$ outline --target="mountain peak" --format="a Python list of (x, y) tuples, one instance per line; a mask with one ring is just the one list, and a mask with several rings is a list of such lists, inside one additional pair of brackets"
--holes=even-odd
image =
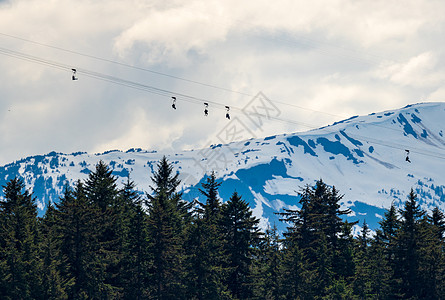
[[(299, 189), (321, 178), (328, 184), (337, 188), (344, 196), (342, 206), (353, 210), (348, 218), (367, 222), (372, 228), (376, 228), (379, 220), (391, 203), (402, 205), (412, 187), (418, 195), (421, 205), (428, 210), (434, 207), (445, 208), (445, 189), (442, 165), (445, 161), (445, 143), (444, 134), (445, 103), (418, 103), (395, 110), (373, 113), (366, 116), (355, 116), (322, 128), (302, 133), (279, 135), (222, 145), (213, 145), (207, 148), (167, 154), (169, 160), (180, 175), (184, 199), (190, 201), (201, 196), (198, 190), (206, 175), (214, 170), (222, 183), (219, 192), (225, 202), (235, 189), (252, 207), (256, 216), (261, 218), (263, 227), (279, 221), (274, 213), (286, 208), (299, 207)], [(150, 191), (151, 176), (163, 153), (135, 148), (125, 151), (113, 150), (91, 155), (85, 152), (66, 154), (52, 152), (46, 155), (36, 155), (0, 167), (0, 184), (5, 185), (8, 180), (17, 176), (23, 178), (26, 185), (36, 196), (40, 213), (44, 211), (48, 201), (57, 202), (65, 185), (87, 177), (99, 160), (106, 162), (122, 183), (129, 175), (141, 191)]]

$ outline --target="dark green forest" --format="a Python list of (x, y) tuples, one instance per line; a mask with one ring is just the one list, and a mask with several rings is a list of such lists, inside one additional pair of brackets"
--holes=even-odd
[(341, 218), (350, 212), (341, 209), (339, 204), (342, 197), (339, 191), (320, 180), (312, 186), (300, 187), (300, 210), (283, 210), (279, 215), (288, 228), (280, 234), (274, 226), (262, 232), (247, 202), (235, 191), (224, 204), (218, 196), (219, 183), (212, 173), (199, 189), (206, 203), (184, 201), (178, 189), (178, 174), (165, 157), (157, 165), (151, 190), (142, 195), (130, 178), (120, 187), (110, 167), (100, 161), (86, 179), (65, 187), (63, 195), (57, 204), (49, 204), (44, 217), (38, 217), (35, 197), (28, 191), (20, 178), (11, 179), (3, 188), (4, 197), (0, 204), (0, 299), (445, 299), (444, 244), (445, 219), (443, 214), (437, 207), (429, 214), (419, 207), (416, 194), (412, 191), (401, 209), (391, 206), (380, 221), (380, 228), (372, 235), (366, 223), (359, 224), (364, 230), (355, 238), (351, 232), (353, 224)]

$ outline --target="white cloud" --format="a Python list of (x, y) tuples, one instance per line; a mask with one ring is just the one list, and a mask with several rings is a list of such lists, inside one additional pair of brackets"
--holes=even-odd
[[(151, 47), (155, 46), (155, 50), (150, 57), (151, 62), (182, 55), (193, 49), (205, 52), (206, 46), (215, 41), (225, 41), (228, 35), (235, 33), (243, 34), (268, 35), (273, 39), (276, 33), (286, 33), (295, 44), (300, 44), (323, 51), (343, 50), (345, 55), (362, 56), (361, 49), (367, 49), (377, 46), (384, 48), (382, 43), (399, 44), (410, 39), (417, 38), (420, 31), (427, 26), (440, 26), (444, 19), (440, 12), (441, 4), (421, 1), (356, 1), (342, 0), (326, 2), (322, 0), (307, 2), (284, 0), (275, 2), (271, 6), (269, 1), (237, 1), (231, 0), (223, 1), (175, 1), (167, 8), (153, 7), (119, 36), (116, 41), (116, 50), (123, 55), (138, 42), (144, 43)], [(312, 33), (324, 35), (323, 39), (311, 38)], [(340, 40), (343, 44), (338, 45), (335, 40)], [(351, 45), (360, 49), (350, 49)]]
[(436, 86), (442, 82), (445, 78), (445, 73), (441, 70), (436, 70), (437, 64), (437, 57), (430, 51), (415, 56), (411, 58), (405, 63), (385, 62), (379, 68), (376, 73), (377, 76), (383, 79), (388, 79), (397, 84), (404, 85), (410, 85), (416, 87), (425, 87)]
[(225, 38), (227, 29), (219, 26), (212, 22), (212, 18), (203, 13), (197, 13), (179, 8), (171, 8), (171, 9), (159, 11), (155, 10), (149, 12), (149, 14), (124, 31), (120, 36), (116, 38), (115, 47), (116, 51), (122, 56), (130, 55), (127, 52), (138, 43), (143, 43), (148, 49), (146, 58), (150, 64), (157, 63), (167, 63), (171, 66), (176, 66), (186, 62), (188, 52), (193, 50), (199, 53), (205, 53), (207, 46), (214, 41), (221, 41)]
[(445, 87), (439, 87), (439, 88), (435, 90), (429, 95), (424, 98), (426, 98), (425, 100), (427, 101), (438, 102), (445, 102)]
[[(443, 98), (445, 93), (440, 87), (443, 81), (444, 53), (441, 46), (445, 4), (439, 1), (371, 1), (333, 0), (297, 1), (285, 0), (271, 1), (162, 0), (140, 1), (69, 1), (11, 0), (0, 4), (0, 32), (38, 42), (32, 43), (0, 35), (0, 47), (83, 69), (138, 82), (165, 90), (240, 108), (247, 104), (257, 92), (263, 91), (270, 99), (295, 105), (279, 105), (283, 119), (301, 122), (269, 122), (254, 134), (261, 136), (308, 129), (300, 124), (321, 126), (340, 118), (395, 108), (424, 99)], [(137, 147), (162, 150), (199, 147), (216, 142), (216, 134), (225, 126), (224, 111), (212, 105), (210, 117), (203, 118), (201, 101), (178, 101), (178, 111), (171, 111), (169, 95), (160, 96), (99, 80), (79, 74), (79, 82), (71, 82), (69, 68), (64, 70), (0, 54), (0, 164), (29, 155), (55, 151), (67, 152), (82, 151), (102, 152), (111, 148), (123, 149)], [(46, 44), (171, 75), (161, 76), (41, 45)], [(206, 84), (241, 92), (230, 92), (210, 87)], [(180, 76), (188, 81), (173, 79)], [(233, 108), (233, 116), (240, 112)]]

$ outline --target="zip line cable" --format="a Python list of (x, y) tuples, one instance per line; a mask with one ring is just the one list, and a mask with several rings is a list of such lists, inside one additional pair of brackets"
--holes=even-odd
[(246, 96), (252, 96), (250, 94), (222, 87), (185, 78), (149, 69), (131, 65), (117, 61), (96, 56), (79, 52), (47, 44), (38, 42), (31, 40), (11, 35), (0, 32), (0, 35), (38, 45), (77, 55), (98, 60), (101, 61), (114, 64), (121, 66), (155, 74), (187, 82), (204, 86), (225, 91), (228, 92), (235, 93)]
[[(141, 71), (149, 72), (155, 74), (183, 81), (217, 89), (250, 97), (254, 97), (255, 95), (225, 88), (210, 84), (205, 83), (176, 76), (152, 70), (145, 68), (135, 66), (112, 60), (75, 51), (47, 44), (0, 32), (0, 35), (34, 44), (81, 56), (98, 60), (130, 68)], [(303, 110), (310, 111), (343, 119), (347, 119), (347, 117), (340, 115), (313, 109), (285, 102), (269, 99), (270, 102), (297, 108)], [(372, 125), (396, 131), (398, 130), (378, 124), (374, 124)], [(318, 126), (304, 126), (311, 129), (319, 128)], [(129, 87), (128, 85), (121, 85)], [(236, 22), (244, 23), (240, 21)], [(94, 78), (101, 79), (96, 77)]]
[[(98, 60), (115, 64), (122, 66), (152, 73), (184, 81), (218, 89), (246, 96), (252, 97), (256, 96), (250, 94), (224, 88), (213, 85), (208, 84), (171, 75), (155, 71), (148, 69), (130, 65), (119, 62), (90, 55), (71, 50), (38, 42), (7, 34), (0, 32), (0, 36), (1, 35), (20, 40), (39, 45), (70, 53)], [(347, 117), (330, 113), (312, 109), (284, 102), (269, 99), (267, 99), (273, 103), (285, 105), (293, 107), (300, 109), (314, 112), (341, 118), (346, 119)], [(91, 77), (109, 82), (114, 82), (117, 84), (128, 87), (132, 87), (127, 84), (116, 82), (110, 79), (106, 80), (101, 76), (96, 76), (91, 73), (89, 77)], [(320, 126), (307, 125), (303, 123), (296, 123), (291, 120), (286, 120), (287, 123), (291, 123), (304, 126), (310, 129), (315, 129)], [(395, 129), (377, 124), (372, 124), (375, 126), (397, 131), (397, 129)], [(133, 88), (141, 90), (145, 90), (146, 85), (142, 88), (134, 86)], [(163, 96), (168, 96), (166, 95), (157, 93), (153, 91), (152, 93)], [(200, 101), (204, 101), (204, 99), (195, 99)], [(180, 95), (187, 98), (189, 97), (185, 95)]]
[[(169, 98), (173, 95), (177, 96), (181, 96), (178, 100), (197, 104), (201, 104), (204, 102), (213, 104), (218, 109), (226, 110), (226, 105), (213, 101), (167, 90), (158, 88), (148, 85), (92, 71), (76, 68), (76, 72), (85, 76), (96, 79), (139, 90)], [(71, 66), (48, 60), (0, 47), (0, 54), (18, 59), (19, 59), (70, 72), (73, 70)], [(349, 136), (359, 138), (363, 140), (391, 148), (402, 150), (409, 148), (411, 152), (441, 159), (445, 159), (445, 157), (429, 151), (425, 152), (424, 150), (413, 148), (406, 145), (396, 144), (392, 142), (385, 141), (362, 136), (354, 134), (349, 134)], [(321, 128), (314, 125), (283, 118), (268, 116), (268, 119), (303, 126), (312, 129), (316, 129), (330, 133), (337, 133), (332, 130), (328, 130), (329, 126)], [(244, 111), (240, 108), (231, 106), (230, 109), (237, 111)], [(356, 144), (355, 146), (360, 149)]]
[[(182, 81), (200, 85), (232, 93), (238, 94), (243, 96), (254, 97), (255, 95), (231, 89), (197, 81), (165, 73), (160, 72), (145, 68), (135, 66), (113, 60), (104, 58), (67, 49), (31, 40), (7, 34), (0, 32), (0, 35), (11, 38), (42, 46), (73, 54), (97, 60), (122, 66), (133, 69), (167, 77)], [(345, 116), (338, 115), (327, 112), (312, 109), (285, 102), (274, 100), (269, 99), (271, 102), (296, 108), (300, 109), (319, 113), (335, 117), (346, 118)]]
[[(181, 96), (180, 101), (186, 101), (191, 103), (200, 104), (204, 102), (210, 103), (219, 109), (226, 110), (226, 105), (218, 102), (185, 94), (164, 89), (157, 88), (152, 86), (128, 80), (126, 80), (116, 77), (80, 68), (76, 68), (77, 74), (82, 74), (88, 77), (97, 79), (108, 82), (119, 84), (119, 85), (141, 90), (169, 98), (173, 95)], [(72, 66), (43, 59), (19, 52), (6, 49), (0, 47), (0, 53), (8, 56), (33, 62), (47, 66), (52, 67), (66, 71), (69, 70), (71, 73)], [(269, 116), (269, 118), (277, 121), (294, 124), (295, 125), (300, 125), (310, 129), (315, 129), (319, 127), (301, 122), (293, 121), (293, 120)], [(230, 109), (241, 112), (242, 108), (231, 106)]]

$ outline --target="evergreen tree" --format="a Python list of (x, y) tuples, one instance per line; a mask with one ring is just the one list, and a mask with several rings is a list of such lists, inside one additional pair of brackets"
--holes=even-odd
[(136, 190), (136, 184), (128, 176), (126, 181), (123, 183), (123, 187), (119, 191), (117, 198), (115, 210), (116, 212), (117, 224), (116, 226), (118, 230), (118, 237), (117, 237), (119, 246), (125, 253), (129, 242), (129, 238), (130, 224), (136, 213), (138, 208), (142, 206), (142, 200), (140, 196)]
[(15, 178), (7, 183), (3, 188), (4, 196), (4, 200), (0, 202), (0, 262), (1, 272), (3, 276), (0, 280), (0, 285), (2, 289), (0, 296), (5, 299), (28, 299), (37, 296), (41, 294), (40, 272), (41, 268), (41, 262), (39, 258), (38, 247), (39, 237), (36, 206), (35, 200), (29, 192), (25, 190), (25, 185), (21, 179)]
[(258, 228), (259, 220), (253, 216), (248, 204), (235, 191), (228, 202), (222, 204), (218, 196), (219, 184), (214, 173), (207, 177), (199, 192), (206, 198), (205, 203), (183, 201), (181, 193), (176, 192), (180, 182), (171, 165), (164, 156), (153, 176), (152, 193), (143, 200), (135, 189), (135, 184), (128, 178), (121, 189), (117, 188), (116, 179), (107, 165), (101, 161), (85, 182), (78, 181), (72, 189), (67, 186), (56, 208), (49, 202), (45, 215), (37, 219), (36, 200), (26, 189), (22, 180), (15, 178), (3, 187), (4, 196), (0, 201), (0, 299), (294, 299), (445, 299), (445, 216), (436, 206), (428, 216), (419, 206), (416, 195), (412, 189), (402, 210), (397, 210), (393, 204), (384, 215), (373, 238), (365, 221), (362, 226), (362, 232), (356, 239), (351, 235), (353, 224), (341, 218), (350, 211), (340, 209), (340, 201), (343, 196), (320, 180), (313, 186), (306, 186), (299, 192), (301, 209), (286, 209), (279, 214), (288, 226), (281, 240), (275, 226), (262, 234)]
[(164, 156), (158, 164), (158, 168), (152, 178), (154, 185), (152, 188), (153, 195), (147, 194), (148, 199), (147, 203), (148, 209), (147, 231), (150, 238), (149, 248), (149, 254), (153, 259), (151, 266), (151, 277), (150, 282), (152, 285), (153, 297), (158, 300), (175, 298), (180, 299), (184, 297), (183, 280), (183, 261), (184, 257), (183, 253), (182, 242), (184, 237), (185, 227), (184, 221), (185, 217), (185, 206), (181, 205), (180, 196), (175, 191), (179, 184), (178, 174), (173, 175), (173, 169)]
[(330, 298), (329, 289), (334, 282), (332, 265), (331, 262), (332, 261), (331, 257), (332, 253), (329, 251), (327, 239), (324, 233), (320, 232), (316, 241), (316, 247), (312, 249), (314, 257), (309, 267), (311, 271), (315, 273), (314, 281), (309, 282), (314, 290), (315, 298)]
[[(376, 263), (380, 263), (382, 267), (386, 270), (385, 274), (389, 273), (388, 278), (384, 277), (389, 281), (381, 283), (384, 287), (388, 287), (389, 291), (385, 288), (381, 290), (381, 293), (385, 293), (386, 296), (394, 298), (399, 297), (399, 282), (396, 257), (397, 248), (396, 239), (400, 226), (400, 222), (396, 207), (393, 202), (389, 209), (384, 214), (382, 221), (379, 222), (381, 229), (377, 231), (376, 237), (376, 241), (374, 249), (379, 258), (383, 254), (384, 261), (384, 262), (373, 261)], [(380, 250), (384, 252), (380, 253)]]
[(105, 212), (108, 208), (116, 206), (118, 191), (116, 181), (116, 177), (112, 175), (112, 171), (101, 159), (96, 166), (94, 171), (89, 174), (84, 186), (85, 193), (90, 203), (94, 204), (98, 206), (102, 212)]
[(58, 222), (56, 214), (58, 214), (54, 206), (49, 201), (48, 204), (47, 209), (40, 225), (42, 236), (41, 249), (43, 260), (43, 265), (41, 277), (42, 277), (42, 299), (67, 299), (68, 295), (66, 291), (72, 282), (63, 279), (61, 270), (66, 273), (66, 262), (63, 258), (61, 250), (61, 238), (57, 231)]
[(255, 259), (254, 264), (254, 283), (253, 287), (254, 295), (253, 299), (279, 299), (281, 291), (280, 289), (281, 271), (281, 263), (282, 257), (280, 249), (280, 244), (278, 232), (276, 225), (271, 228), (266, 229), (264, 236), (260, 241), (258, 254)]
[(112, 171), (103, 161), (99, 161), (94, 171), (89, 174), (84, 186), (85, 194), (90, 204), (98, 209), (94, 211), (98, 213), (96, 217), (101, 224), (98, 239), (100, 249), (99, 254), (100, 263), (103, 267), (103, 273), (98, 276), (103, 280), (100, 286), (101, 297), (106, 298), (117, 298), (121, 293), (123, 288), (121, 275), (121, 261), (123, 256), (125, 235), (127, 231), (126, 225), (127, 221), (124, 217), (128, 208), (119, 196), (119, 190), (116, 183), (117, 179), (112, 173)]
[[(350, 209), (342, 210), (340, 207), (340, 202), (343, 198), (336, 189), (334, 185), (331, 189), (326, 191), (327, 194), (326, 199), (327, 204), (326, 221), (326, 235), (328, 239), (328, 247), (333, 253), (331, 260), (332, 267), (334, 274), (335, 280), (345, 280), (349, 282), (354, 273), (353, 249), (354, 245), (352, 234), (352, 228), (357, 222), (350, 223), (342, 219), (342, 216), (349, 214), (351, 211)], [(322, 184), (321, 181), (316, 184)]]
[(66, 270), (61, 270), (63, 277), (69, 284), (67, 291), (69, 299), (74, 299), (101, 298), (101, 290), (103, 283), (104, 266), (101, 261), (99, 255), (100, 250), (99, 239), (101, 224), (97, 218), (98, 212), (96, 207), (91, 205), (88, 201), (85, 194), (83, 185), (79, 180), (72, 191), (69, 187), (65, 188), (64, 195), (56, 206), (57, 230), (61, 240), (61, 250), (64, 262), (67, 266)]
[[(387, 255), (388, 252), (386, 246), (386, 242), (382, 240), (383, 235), (382, 231), (378, 229), (374, 238), (370, 241), (368, 265), (369, 265), (369, 281), (364, 283), (365, 285), (363, 289), (365, 292), (368, 286), (370, 287), (369, 298), (382, 299), (393, 299), (392, 295), (392, 290), (394, 273)], [(362, 293), (358, 290), (358, 294)], [(365, 274), (367, 273), (365, 268)]]
[(306, 261), (304, 258), (302, 250), (299, 248), (299, 244), (292, 235), (286, 237), (283, 243), (284, 247), (282, 251), (283, 255), (282, 263), (280, 265), (280, 271), (281, 275), (279, 281), (279, 299), (309, 299), (314, 298), (313, 290), (308, 283), (315, 281), (315, 276), (314, 272), (309, 272), (306, 267)]
[(361, 233), (356, 241), (355, 254), (354, 253), (355, 267), (356, 267), (353, 284), (354, 294), (358, 296), (360, 300), (361, 299), (366, 299), (371, 297), (371, 288), (372, 290), (371, 281), (370, 256), (370, 252), (369, 245), (370, 241), (369, 234), (370, 230), (365, 220), (364, 220)]
[(202, 183), (202, 188), (199, 189), (200, 193), (206, 197), (206, 202), (203, 206), (204, 210), (204, 218), (210, 223), (217, 224), (221, 215), (221, 204), (220, 200), (218, 196), (218, 188), (222, 184), (216, 181), (216, 176), (213, 171), (210, 176), (207, 178), (205, 183)]
[(444, 255), (443, 226), (444, 218), (442, 213), (436, 207), (432, 212), (431, 216), (424, 217), (420, 222), (419, 234), (421, 238), (418, 238), (419, 246), (419, 271), (420, 281), (419, 285), (420, 289), (417, 294), (419, 298), (440, 299), (444, 298), (445, 294), (444, 285), (445, 281), (445, 259)]
[(222, 264), (224, 258), (221, 245), (219, 240), (214, 240), (210, 237), (216, 233), (211, 231), (214, 227), (209, 226), (206, 222), (204, 218), (196, 218), (188, 228), (187, 240), (183, 247), (186, 249), (186, 265), (187, 269), (185, 273), (187, 289), (187, 299), (232, 299), (224, 281), (225, 270)]
[(239, 299), (245, 299), (252, 296), (251, 267), (256, 244), (257, 245), (260, 235), (258, 227), (259, 220), (253, 216), (248, 204), (235, 192), (234, 192), (228, 202), (223, 205), (221, 223), (225, 238), (225, 253), (227, 256), (227, 262), (228, 272), (227, 285), (233, 296)]
[(352, 294), (352, 284), (356, 269), (354, 258), (354, 240), (352, 234), (352, 226), (357, 222), (351, 223), (344, 221), (340, 229), (341, 230), (338, 236), (338, 240), (336, 241), (335, 252), (332, 263), (334, 276), (333, 277), (333, 285), (329, 288), (331, 292), (331, 298), (336, 298), (340, 294), (346, 296)]
[(397, 234), (396, 271), (396, 278), (400, 278), (399, 291), (400, 295), (408, 299), (417, 297), (418, 293), (420, 290), (419, 257), (419, 243), (422, 238), (420, 234), (420, 220), (424, 213), (420, 208), (416, 200), (417, 197), (412, 189), (405, 204), (404, 209), (400, 211), (402, 217), (400, 225), (400, 230)]
[(201, 194), (207, 198), (205, 204), (199, 203), (195, 210), (194, 220), (188, 230), (188, 235), (185, 247), (187, 250), (187, 262), (188, 270), (187, 275), (188, 297), (199, 299), (226, 299), (228, 295), (227, 287), (223, 284), (224, 272), (223, 262), (224, 260), (224, 240), (222, 235), (220, 223), (221, 215), (221, 203), (218, 194), (218, 188), (221, 184), (216, 181), (216, 177), (214, 171), (210, 176), (206, 178), (206, 182), (202, 184)]
[(444, 241), (445, 225), (445, 217), (444, 213), (440, 211), (438, 207), (435, 207), (432, 211), (432, 212), (431, 216), (428, 216), (428, 220), (430, 224), (434, 226), (437, 233), (437, 238), (442, 241)]
[(353, 273), (352, 243), (351, 228), (355, 223), (347, 223), (342, 220), (341, 216), (347, 214), (350, 210), (341, 210), (339, 203), (343, 196), (339, 195), (337, 189), (329, 187), (320, 179), (314, 186), (307, 186), (299, 193), (301, 209), (297, 210), (290, 210), (286, 209), (280, 214), (287, 223), (291, 224), (285, 234), (286, 240), (290, 240), (292, 244), (296, 243), (298, 247), (297, 253), (301, 252), (307, 276), (299, 282), (305, 282), (304, 298), (329, 297), (328, 294), (342, 288), (349, 289), (344, 283)]
[(147, 289), (150, 258), (148, 251), (149, 239), (147, 229), (147, 216), (142, 205), (141, 199), (135, 189), (135, 183), (128, 178), (120, 195), (122, 203), (129, 211), (124, 213), (121, 217), (129, 222), (124, 226), (128, 228), (128, 232), (125, 236), (124, 254), (123, 261), (122, 274), (124, 290), (124, 299), (146, 299), (149, 294)]

